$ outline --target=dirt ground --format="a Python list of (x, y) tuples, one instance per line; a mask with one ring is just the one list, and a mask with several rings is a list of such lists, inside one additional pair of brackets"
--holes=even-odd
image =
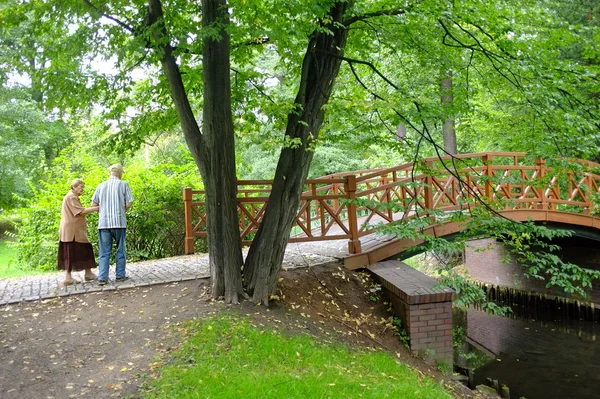
[(269, 308), (248, 303), (234, 306), (208, 300), (207, 279), (82, 295), (0, 307), (0, 398), (7, 399), (139, 397), (138, 389), (160, 362), (168, 360), (170, 351), (177, 346), (180, 338), (178, 327), (185, 320), (207, 317), (226, 310), (239, 312), (255, 318), (257, 324), (285, 330), (291, 334), (311, 334), (319, 339), (343, 341), (354, 347), (361, 346), (383, 348), (421, 372), (441, 381), (452, 390), (457, 398), (481, 398), (484, 394), (471, 391), (412, 355), (394, 334), (389, 306), (366, 274), (349, 272), (340, 267), (283, 270), (277, 291)]

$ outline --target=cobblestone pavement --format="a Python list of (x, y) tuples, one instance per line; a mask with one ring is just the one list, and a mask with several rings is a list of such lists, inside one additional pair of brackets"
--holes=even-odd
[[(82, 282), (77, 284), (65, 287), (61, 284), (64, 278), (64, 272), (60, 272), (16, 278), (0, 279), (0, 305), (10, 304), (25, 301), (32, 301), (100, 291), (107, 291), (188, 280), (209, 278), (209, 267), (208, 254), (195, 254), (127, 264), (127, 272), (128, 280), (121, 282), (115, 282), (114, 265), (111, 265), (108, 285), (100, 286), (97, 281), (83, 282), (83, 272), (73, 272), (73, 277)], [(290, 244), (287, 249), (283, 264), (284, 269), (332, 264), (338, 264), (340, 259), (329, 254), (319, 254), (311, 253), (311, 247), (297, 246)]]

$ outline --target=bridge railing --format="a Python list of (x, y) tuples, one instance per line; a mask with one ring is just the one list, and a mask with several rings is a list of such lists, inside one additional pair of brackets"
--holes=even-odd
[[(463, 154), (453, 157), (427, 158), (416, 164), (409, 163), (391, 168), (340, 173), (306, 181), (289, 241), (296, 242), (346, 239), (350, 253), (361, 253), (361, 237), (371, 233), (378, 224), (396, 222), (403, 219), (428, 215), (431, 210), (450, 211), (464, 209), (484, 203), (498, 210), (526, 210), (531, 209), (590, 214), (600, 201), (600, 164), (586, 161), (568, 162), (564, 160), (553, 160), (550, 167), (543, 159), (527, 162), (526, 153), (493, 152), (495, 153)], [(272, 186), (271, 180), (238, 180), (238, 205), (240, 234), (243, 244), (249, 245), (262, 220)], [(185, 253), (194, 253), (194, 237), (206, 237), (206, 215), (203, 191), (187, 188), (183, 190), (186, 226)]]

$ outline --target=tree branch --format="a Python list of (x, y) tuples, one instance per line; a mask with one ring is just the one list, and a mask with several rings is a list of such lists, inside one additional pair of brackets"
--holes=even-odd
[[(261, 88), (256, 84), (249, 78), (245, 78), (257, 91), (268, 99), (271, 103), (276, 104), (276, 102)], [(234, 68), (230, 68), (230, 70), (237, 74), (242, 75), (243, 77), (244, 74), (236, 69)]]
[(110, 15), (107, 14), (98, 7), (93, 4), (90, 0), (83, 0), (83, 2), (102, 16), (116, 23), (123, 28), (131, 33), (134, 33), (134, 28), (131, 26)]
[(234, 49), (241, 48), (239, 47), (246, 46), (261, 45), (266, 44), (270, 42), (270, 38), (266, 36), (264, 37), (260, 37), (244, 42), (230, 45), (232, 49)]
[(358, 15), (344, 20), (344, 25), (347, 27), (356, 22), (365, 20), (371, 18), (382, 16), (388, 16), (401, 15), (406, 14), (407, 10), (394, 9), (396, 10), (382, 10), (374, 12)]
[[(314, 49), (313, 51), (325, 54), (332, 57), (340, 59), (349, 63), (350, 64), (360, 64), (368, 66), (379, 76), (387, 83), (395, 89), (400, 90), (398, 86), (392, 82), (384, 75), (377, 69), (377, 67), (370, 62), (361, 60), (354, 59), (343, 56), (338, 55), (324, 50)], [(354, 69), (353, 72), (354, 74)]]
[[(501, 70), (497, 63), (504, 60), (503, 57), (489, 51), (476, 39), (474, 38), (477, 45), (470, 45), (462, 42), (450, 32), (448, 28), (440, 18), (438, 21), (446, 33), (442, 39), (442, 42), (445, 46), (469, 49), (473, 52), (477, 51), (483, 54), (490, 62), (495, 71), (517, 88), (522, 90), (523, 88), (514, 75), (509, 69), (509, 73), (515, 78), (514, 80)], [(452, 45), (446, 42), (446, 37), (449, 37), (460, 45)]]
[[(422, 142), (426, 141), (433, 145), (435, 152), (440, 161), (444, 154), (451, 157), (452, 170), (443, 160), (441, 163), (444, 169), (459, 182), (460, 186), (465, 190), (469, 192), (478, 203), (490, 212), (503, 219), (510, 221), (514, 223), (518, 223), (508, 218), (492, 208), (484, 201), (474, 189), (469, 186), (459, 174), (456, 162), (463, 162), (463, 160), (449, 153), (443, 148), (436, 143), (428, 129), (424, 117), (420, 117), (423, 127), (423, 131), (419, 130), (409, 119), (394, 107), (392, 107), (393, 112), (400, 117), (403, 121), (420, 135), (417, 151), (415, 155), (415, 161), (419, 154), (418, 150)], [(378, 94), (368, 88), (356, 73), (351, 62), (350, 67), (352, 72), (359, 84), (375, 98), (391, 105), (390, 103)], [(418, 102), (413, 102), (420, 116), (421, 114), (421, 108)], [(411, 174), (414, 178), (415, 172), (416, 162), (414, 162)], [(383, 76), (382, 77), (387, 83), (390, 80)]]

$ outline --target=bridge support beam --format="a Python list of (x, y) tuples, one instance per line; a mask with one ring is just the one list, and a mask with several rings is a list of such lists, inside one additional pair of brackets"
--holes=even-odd
[(439, 282), (399, 261), (383, 261), (368, 267), (381, 284), (386, 295), (392, 303), (396, 315), (402, 322), (402, 327), (406, 332), (410, 341), (410, 347), (413, 352), (431, 364), (436, 364), (443, 362), (452, 368), (453, 360), (452, 327), (452, 302), (455, 298), (455, 293), (451, 288), (438, 288)]
[(357, 213), (357, 205), (353, 202), (355, 199), (355, 194), (357, 190), (356, 175), (348, 175), (345, 180), (345, 190), (348, 196), (348, 200), (352, 201), (348, 203), (348, 223), (351, 237), (348, 243), (348, 249), (349, 253), (354, 254), (361, 253), (361, 243), (359, 237)]

